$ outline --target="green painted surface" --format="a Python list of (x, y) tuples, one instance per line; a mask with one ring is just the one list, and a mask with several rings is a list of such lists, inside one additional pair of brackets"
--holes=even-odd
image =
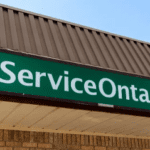
[[(145, 78), (136, 77), (103, 71), (98, 70), (94, 69), (86, 68), (74, 65), (65, 64), (51, 61), (43, 60), (26, 56), (22, 56), (0, 52), (0, 91), (4, 91), (24, 94), (35, 95), (43, 96), (51, 98), (56, 98), (81, 101), (107, 104), (121, 106), (145, 109), (150, 109), (150, 80)], [(43, 73), (41, 78), (38, 78), (38, 74), (40, 74)], [(10, 83), (4, 83), (8, 81)], [(53, 85), (57, 83), (59, 85)]]

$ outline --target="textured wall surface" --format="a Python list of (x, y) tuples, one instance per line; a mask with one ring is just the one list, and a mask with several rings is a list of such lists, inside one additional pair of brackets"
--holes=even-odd
[(149, 150), (150, 148), (150, 139), (144, 139), (126, 138), (122, 137), (94, 136), (82, 135), (68, 134), (41, 132), (31, 132), (27, 131), (7, 130), (0, 130), (0, 150)]
[(105, 68), (122, 71), (122, 72), (135, 73), (139, 75), (144, 75), (150, 77), (150, 44), (144, 43), (127, 38), (115, 35), (109, 34), (96, 30), (69, 23), (64, 22), (59, 20), (55, 20), (51, 18), (41, 16), (12, 8), (7, 8), (1, 5), (0, 10), (0, 48), (8, 48), (17, 51), (29, 53), (46, 56), (63, 60), (68, 60), (74, 62), (78, 62), (84, 64), (88, 64)]

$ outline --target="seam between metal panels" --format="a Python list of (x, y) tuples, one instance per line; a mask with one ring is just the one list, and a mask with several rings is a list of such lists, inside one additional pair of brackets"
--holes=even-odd
[(54, 20), (59, 22), (68, 24), (79, 27), (84, 28), (86, 29), (95, 31), (100, 32), (106, 34), (113, 35), (111, 36), (116, 36), (122, 38), (128, 39), (134, 41), (141, 42), (139, 43), (144, 43), (150, 45), (150, 43), (148, 42), (144, 42), (146, 41), (139, 40), (132, 38), (116, 34), (104, 31), (97, 29), (82, 25), (74, 23), (67, 21), (66, 21), (59, 19), (44, 15), (40, 14), (25, 10), (9, 6), (2, 4), (0, 4), (0, 7), (2, 7), (10, 9), (24, 13), (26, 13), (36, 16), (42, 17), (48, 19)]

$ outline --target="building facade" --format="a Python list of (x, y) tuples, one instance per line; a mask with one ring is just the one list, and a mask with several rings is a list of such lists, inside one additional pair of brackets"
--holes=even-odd
[[(47, 150), (124, 150), (134, 150), (132, 149), (143, 150), (150, 149), (150, 123), (149, 118), (150, 114), (149, 110), (150, 94), (150, 43), (145, 42), (109, 33), (83, 26), (60, 20), (14, 8), (8, 6), (0, 5), (0, 55), (1, 71), (0, 82), (1, 86), (0, 103), (0, 149), (15, 150), (30, 150), (34, 149)], [(96, 87), (101, 94), (100, 103), (96, 95)], [(48, 91), (47, 82), (50, 81), (53, 91)], [(52, 67), (57, 77), (50, 71)], [(98, 75), (102, 76), (100, 82), (97, 78)], [(102, 89), (106, 83), (103, 82), (108, 82), (106, 87)], [(69, 90), (74, 91), (70, 94), (63, 93), (69, 93)], [(64, 66), (64, 72), (60, 72)], [(56, 93), (56, 89), (61, 89)], [(79, 95), (85, 92), (83, 96)], [(34, 92), (33, 85), (36, 90)], [(112, 96), (115, 99), (111, 100)], [(98, 86), (96, 81), (99, 82)]]

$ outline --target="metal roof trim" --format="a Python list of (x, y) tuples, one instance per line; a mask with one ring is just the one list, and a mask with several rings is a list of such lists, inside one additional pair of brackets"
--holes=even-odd
[(9, 53), (13, 52), (11, 53), (16, 54), (14, 53), (19, 54), (27, 55), (39, 58), (51, 59), (52, 61), (52, 59), (56, 61), (60, 62), (60, 61), (65, 63), (65, 62), (70, 64), (82, 66), (88, 67), (96, 69), (100, 69), (103, 70), (113, 72), (122, 74), (129, 75), (136, 77), (142, 77), (140, 78), (150, 79), (150, 77), (148, 76), (142, 75), (144, 74), (139, 74), (135, 73), (122, 71), (114, 69), (106, 68), (99, 66), (97, 66), (89, 64), (85, 64), (78, 62), (76, 62), (68, 60), (63, 60), (58, 58), (54, 58), (49, 56), (40, 55), (31, 53), (23, 52), (19, 51), (21, 52), (17, 52), (12, 49), (4, 48), (0, 48), (0, 51), (5, 51), (6, 49)]
[(42, 17), (48, 19), (54, 20), (59, 22), (69, 24), (71, 25), (80, 27), (86, 29), (94, 31), (99, 32), (106, 34), (112, 35), (113, 36), (117, 36), (117, 37), (126, 39), (142, 43), (150, 45), (150, 42), (147, 42), (140, 40), (128, 37), (121, 35), (116, 34), (101, 30), (94, 28), (93, 28), (86, 26), (78, 24), (63, 20), (59, 19), (44, 15), (40, 14), (25, 10), (21, 9), (6, 5), (2, 4), (0, 4), (0, 7), (5, 7), (5, 8), (14, 10), (19, 11), (25, 13), (27, 13), (35, 16)]

